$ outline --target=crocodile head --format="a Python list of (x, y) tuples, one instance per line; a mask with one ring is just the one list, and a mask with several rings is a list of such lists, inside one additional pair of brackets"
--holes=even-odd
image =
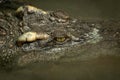
[[(51, 17), (48, 11), (47, 14), (41, 14), (41, 10), (39, 10), (39, 11), (31, 13), (27, 13), (23, 14), (22, 19), (22, 20), (18, 18), (14, 15), (8, 14), (5, 16), (7, 14), (2, 14), (2, 16), (4, 16), (8, 18), (4, 18), (4, 17), (0, 19), (1, 23), (0, 22), (0, 34), (2, 34), (1, 32), (5, 32), (7, 29), (7, 33), (4, 37), (0, 36), (0, 40), (6, 42), (6, 44), (4, 44), (0, 43), (2, 46), (0, 49), (1, 50), (0, 57), (0, 65), (1, 63), (3, 67), (11, 64), (14, 65), (14, 63), (19, 66), (22, 66), (28, 64), (32, 62), (49, 61), (55, 61), (67, 55), (70, 56), (71, 54), (73, 55), (77, 55), (72, 53), (71, 51), (73, 51), (77, 52), (77, 50), (80, 50), (79, 47), (87, 43), (95, 43), (100, 41), (102, 37), (100, 36), (99, 31), (100, 25), (92, 22), (88, 22), (82, 21), (78, 19), (71, 19), (66, 21), (68, 22), (64, 22), (51, 21), (50, 19)], [(23, 46), (19, 47), (16, 44), (18, 37), (24, 33), (29, 32), (27, 31), (42, 32), (43, 32), (51, 36), (51, 37), (45, 40), (37, 40), (37, 39), (31, 42), (27, 42), (22, 45)], [(1, 28), (1, 24), (6, 24), (6, 25)], [(2, 29), (6, 29), (5, 31)], [(12, 23), (11, 21), (12, 19)], [(79, 52), (78, 54), (80, 54)]]

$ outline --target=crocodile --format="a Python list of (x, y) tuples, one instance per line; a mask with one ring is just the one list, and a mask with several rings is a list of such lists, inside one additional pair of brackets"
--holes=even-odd
[[(20, 67), (23, 66), (27, 65), (31, 63), (41, 62), (56, 61), (60, 60), (61, 58), (72, 57), (78, 58), (78, 56), (83, 56), (84, 55), (82, 51), (82, 46), (86, 46), (88, 45), (100, 43), (101, 41), (109, 39), (114, 39), (119, 41), (120, 37), (120, 28), (114, 29), (114, 30), (112, 34), (109, 30), (113, 30), (109, 25), (114, 23), (111, 23), (116, 21), (113, 21), (109, 24), (106, 23), (111, 21), (89, 21), (73, 18), (71, 17), (65, 12), (61, 10), (53, 11), (45, 11), (41, 9), (28, 5), (27, 5), (19, 7), (15, 12), (8, 12), (6, 13), (0, 12), (0, 60), (0, 68), (5, 69), (10, 69), (15, 67), (16, 66)], [(19, 39), (18, 38), (22, 35), (28, 33), (26, 32), (44, 33), (46, 33), (42, 35), (48, 34), (50, 36), (46, 39), (41, 39), (43, 38), (37, 39), (32, 40), (34, 41), (28, 42), (27, 38), (25, 38), (26, 41), (20, 46), (18, 46)], [(109, 36), (106, 37), (105, 34), (108, 34), (115, 35), (114, 38)], [(106, 26), (111, 28), (107, 28), (103, 26)], [(28, 34), (27, 36), (24, 37), (28, 37)], [(82, 59), (82, 57), (79, 58)], [(40, 35), (42, 34), (37, 34)]]

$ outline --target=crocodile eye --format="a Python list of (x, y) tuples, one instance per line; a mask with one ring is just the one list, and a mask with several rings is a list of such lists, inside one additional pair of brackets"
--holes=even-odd
[(64, 37), (58, 37), (57, 36), (56, 41), (61, 42), (63, 42), (67, 39)]

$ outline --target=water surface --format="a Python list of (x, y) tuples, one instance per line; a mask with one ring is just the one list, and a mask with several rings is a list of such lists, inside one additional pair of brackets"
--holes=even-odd
[[(107, 41), (100, 45), (100, 44), (89, 46), (82, 48), (83, 51), (85, 55), (86, 56), (74, 58), (70, 59), (69, 57), (64, 59), (64, 58), (57, 62), (51, 62), (35, 63), (19, 69), (13, 69), (13, 71), (7, 72), (1, 72), (0, 75), (0, 80), (119, 80), (120, 78), (120, 58), (118, 54), (120, 53), (120, 44), (113, 41)], [(18, 5), (25, 4), (30, 4), (43, 9), (46, 10), (51, 10), (62, 9), (66, 11), (72, 16), (78, 18), (76, 17), (80, 17), (82, 19), (119, 19), (120, 17), (120, 9), (119, 4), (120, 6), (120, 1), (116, 0), (72, 0), (48, 0), (50, 1), (42, 0), (21, 0), (22, 3)], [(16, 4), (15, 7), (17, 6)]]

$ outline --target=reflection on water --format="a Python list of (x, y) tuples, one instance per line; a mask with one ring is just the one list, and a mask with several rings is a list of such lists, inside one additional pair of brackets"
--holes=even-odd
[[(105, 54), (105, 56), (98, 57), (93, 59), (86, 59), (81, 61), (73, 62), (67, 62), (65, 59), (60, 62), (54, 63), (46, 63), (48, 62), (43, 63), (39, 63), (28, 65), (28, 66), (21, 69), (16, 69), (11, 72), (7, 72), (0, 73), (0, 80), (42, 80), (84, 80), (119, 80), (120, 78), (120, 57), (119, 57), (115, 55), (114, 54), (119, 54), (120, 51), (119, 44), (116, 44), (119, 46), (114, 46), (113, 44), (109, 44), (112, 42), (107, 42), (106, 45), (101, 45), (98, 47), (94, 46), (86, 48), (84, 52), (86, 54), (90, 53), (91, 55), (95, 55), (99, 53)], [(31, 4), (45, 10), (51, 10), (62, 9), (66, 11), (71, 15), (77, 17), (79, 16), (80, 17), (84, 19), (88, 19), (91, 18), (95, 19), (100, 18), (117, 18), (115, 19), (120, 18), (120, 14), (119, 16), (120, 11), (119, 6), (119, 2), (114, 0), (91, 0), (47, 0), (49, 1), (43, 0), (21, 0), (26, 2), (21, 4)], [(92, 57), (89, 55), (86, 58)], [(106, 55), (112, 54), (114, 55), (112, 55), (108, 56)], [(63, 62), (66, 61), (66, 63)], [(15, 6), (17, 6), (16, 4)]]

